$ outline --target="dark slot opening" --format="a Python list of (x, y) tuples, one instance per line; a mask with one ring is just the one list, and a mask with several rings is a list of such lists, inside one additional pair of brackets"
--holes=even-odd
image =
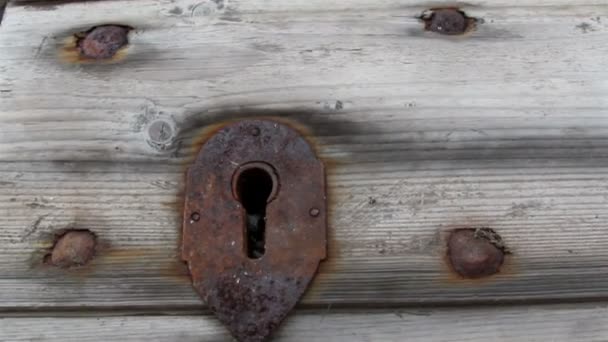
[(265, 251), (266, 208), (268, 200), (273, 188), (273, 180), (266, 170), (259, 168), (252, 168), (242, 172), (237, 180), (236, 188), (238, 197), (246, 212), (246, 249), (248, 257), (252, 259), (257, 259), (264, 255)]

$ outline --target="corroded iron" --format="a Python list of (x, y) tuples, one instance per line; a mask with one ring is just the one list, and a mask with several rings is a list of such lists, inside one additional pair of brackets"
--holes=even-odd
[(222, 128), (203, 145), (188, 173), (185, 195), (182, 256), (188, 263), (194, 288), (212, 311), (238, 341), (263, 341), (268, 338), (302, 296), (317, 271), (319, 262), (326, 257), (326, 200), (324, 167), (307, 141), (293, 129), (283, 124), (268, 120), (243, 120)]
[(85, 265), (93, 259), (96, 251), (97, 239), (93, 233), (87, 230), (69, 230), (58, 237), (47, 260), (52, 265), (61, 268), (71, 268)]
[(123, 47), (128, 44), (128, 33), (130, 29), (129, 27), (117, 25), (101, 25), (94, 28), (78, 37), (77, 46), (82, 56), (87, 58), (98, 59), (107, 59), (112, 57)]
[(486, 228), (466, 229), (458, 229), (452, 232), (448, 239), (448, 254), (450, 262), (455, 272), (465, 278), (480, 278), (489, 276), (498, 273), (504, 261), (505, 254), (507, 250), (500, 236), (490, 228)]

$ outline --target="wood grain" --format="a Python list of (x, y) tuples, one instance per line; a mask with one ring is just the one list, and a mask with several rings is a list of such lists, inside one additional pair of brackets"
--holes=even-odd
[[(184, 172), (206, 130), (215, 123), (246, 116), (278, 116), (305, 128), (327, 165), (331, 208), (329, 257), (303, 302), (307, 305), (440, 304), (599, 299), (608, 296), (608, 176), (608, 134), (606, 4), (584, 0), (574, 7), (561, 0), (535, 2), (478, 1), (464, 7), (468, 14), (484, 21), (467, 37), (446, 38), (425, 32), (417, 17), (429, 4), (412, 1), (173, 1), (143, 0), (129, 8), (121, 1), (73, 3), (54, 8), (9, 5), (0, 32), (0, 311), (32, 308), (201, 307), (178, 256), (181, 197)], [(500, 274), (486, 281), (464, 281), (454, 276), (444, 262), (446, 236), (452, 228), (491, 227), (501, 235), (512, 252)], [(72, 34), (106, 22), (133, 26), (129, 46), (114, 63), (78, 63), (64, 50)], [(67, 228), (91, 229), (100, 239), (100, 251), (91, 266), (64, 272), (41, 264), (56, 233)], [(170, 141), (152, 144), (146, 130), (154, 120), (166, 120), (174, 129)]]
[[(319, 311), (298, 311), (291, 315), (275, 335), (274, 341), (403, 341), (404, 336), (409, 341), (419, 342), (426, 341), (448, 342), (465, 341), (527, 341), (553, 341), (558, 342), (605, 341), (608, 334), (608, 311), (605, 306), (591, 305), (571, 306), (525, 307), (508, 307), (381, 311), (377, 310), (348, 312), (327, 310)], [(7, 342), (30, 341), (34, 338), (46, 341), (98, 341), (102, 340), (182, 342), (197, 341), (228, 341), (232, 340), (221, 325), (211, 316), (94, 316), (90, 317), (46, 317), (24, 318), (0, 318), (0, 339)]]

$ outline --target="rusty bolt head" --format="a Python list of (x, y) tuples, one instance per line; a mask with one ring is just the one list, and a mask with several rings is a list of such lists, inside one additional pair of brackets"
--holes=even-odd
[(310, 216), (315, 217), (317, 217), (320, 213), (319, 209), (315, 208), (311, 208), (309, 212)]
[(54, 246), (50, 256), (50, 261), (52, 265), (62, 268), (68, 268), (76, 266), (81, 266), (87, 264), (93, 257), (95, 253), (96, 243), (96, 237), (92, 232), (83, 230), (81, 231), (69, 231), (58, 238)]
[(469, 24), (469, 18), (467, 18), (463, 12), (456, 9), (438, 9), (432, 12), (430, 17), (426, 22), (426, 29), (433, 32), (448, 35), (456, 35), (465, 33)]
[(116, 25), (105, 25), (96, 27), (84, 34), (84, 37), (79, 39), (77, 45), (81, 55), (88, 58), (97, 59), (107, 59), (113, 57), (119, 49), (125, 46), (128, 42), (127, 35), (130, 29), (128, 27)]
[(481, 228), (477, 229), (459, 229), (452, 232), (448, 240), (448, 254), (451, 265), (456, 273), (465, 278), (479, 278), (492, 275), (498, 272), (504, 260), (505, 249), (499, 236), (492, 230), (488, 228)]

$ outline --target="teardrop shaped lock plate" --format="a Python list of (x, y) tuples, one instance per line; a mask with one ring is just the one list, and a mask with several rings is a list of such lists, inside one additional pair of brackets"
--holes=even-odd
[(324, 167), (307, 141), (295, 130), (283, 124), (268, 120), (244, 120), (223, 127), (204, 144), (188, 172), (185, 197), (182, 256), (188, 264), (194, 288), (212, 311), (238, 341), (265, 341), (300, 299), (316, 273), (320, 261), (326, 258), (326, 199)]

